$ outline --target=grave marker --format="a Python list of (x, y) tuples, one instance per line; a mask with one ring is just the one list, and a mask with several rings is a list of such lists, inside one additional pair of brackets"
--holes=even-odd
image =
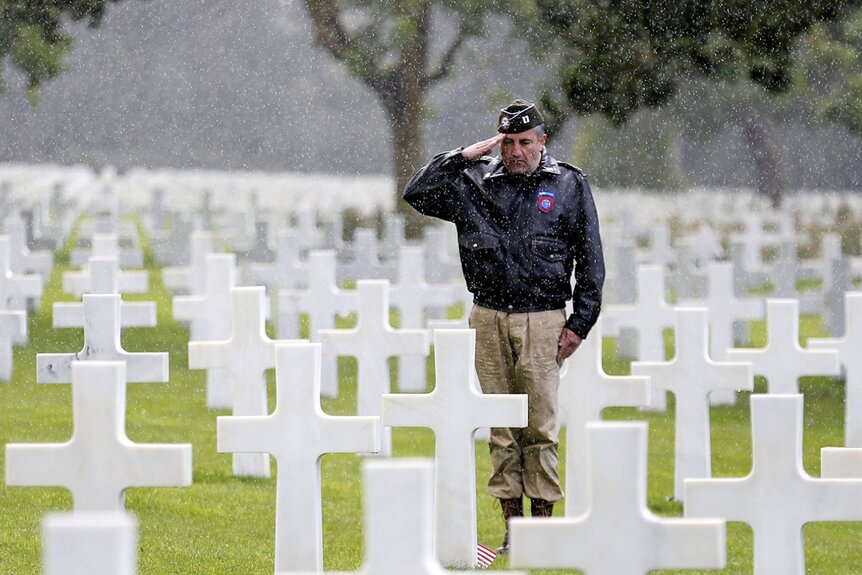
[[(102, 257), (95, 257), (90, 259), (88, 277), (93, 279), (87, 282), (91, 284), (90, 294), (120, 294), (119, 285), (121, 276), (119, 272), (116, 258)], [(120, 306), (121, 327), (154, 327), (157, 323), (157, 312), (155, 302), (129, 302), (121, 300)], [(53, 306), (52, 325), (56, 328), (84, 327), (84, 307), (83, 302), (54, 302)]]
[(725, 564), (725, 523), (717, 519), (696, 520), (658, 517), (647, 507), (646, 488), (647, 425), (640, 423), (607, 422), (588, 424), (591, 489), (588, 512), (574, 518), (513, 518), (510, 523), (511, 537), (510, 565), (517, 567), (580, 569), (587, 575), (644, 575), (655, 569), (723, 568)]
[(858, 352), (862, 341), (862, 293), (846, 293), (845, 306), (845, 329), (843, 337), (808, 340), (808, 348), (816, 350), (834, 350), (838, 355), (844, 373), (845, 383), (845, 446), (850, 447), (862, 447), (862, 353)]
[(84, 346), (79, 353), (38, 353), (36, 357), (37, 363), (36, 375), (38, 383), (68, 383), (72, 382), (73, 364), (80, 362), (94, 362), (117, 361), (123, 362), (127, 367), (123, 373), (129, 383), (146, 382), (168, 382), (168, 354), (162, 352), (150, 353), (126, 352), (121, 346), (121, 317), (120, 296), (113, 294), (85, 294), (83, 298), (84, 314)]
[(127, 513), (91, 513), (80, 512), (76, 513), (52, 513), (42, 521), (42, 539), (43, 575), (134, 575), (137, 571), (138, 523), (135, 517)]
[(601, 316), (576, 352), (564, 363), (560, 376), (559, 403), (566, 428), (566, 481), (565, 516), (574, 517), (587, 512), (589, 492), (588, 423), (602, 420), (602, 412), (605, 408), (615, 406), (628, 406), (639, 407), (648, 404), (650, 392), (649, 378), (637, 376), (618, 377), (606, 375), (602, 365), (603, 320)]
[[(428, 330), (393, 329), (389, 322), (388, 280), (359, 280), (358, 285), (358, 302), (357, 323), (355, 328), (343, 330), (319, 330), (318, 336), (323, 346), (323, 353), (338, 356), (355, 356), (357, 361), (357, 402), (359, 415), (380, 415), (381, 396), (390, 391), (390, 383), (388, 357), (398, 357), (412, 354), (426, 356), (428, 348)], [(384, 427), (381, 431), (381, 455), (389, 456), (391, 452), (391, 430)]]
[(320, 344), (302, 343), (276, 343), (273, 353), (276, 372), (277, 405), (272, 415), (218, 417), (218, 452), (253, 452), (273, 455), (278, 463), (276, 489), (275, 572), (319, 571), (323, 569), (322, 505), (320, 487), (320, 459), (327, 453), (375, 452), (379, 447), (379, 417), (329, 416), (320, 408)]
[(485, 395), (479, 390), (475, 377), (475, 330), (437, 330), (434, 334), (436, 382), (433, 392), (420, 394), (404, 393), (383, 395), (382, 424), (391, 427), (427, 427), (435, 434), (435, 475), (436, 541), (438, 557), (445, 566), (476, 567), (477, 534), (475, 453), (474, 431), (487, 427), (527, 427), (527, 396), (502, 394)]
[(802, 437), (803, 399), (801, 395), (752, 395), (751, 407), (753, 458), (752, 473), (742, 478), (689, 479), (685, 483), (685, 517), (719, 517), (729, 521), (741, 521), (751, 526), (754, 538), (754, 575), (805, 575), (803, 529), (806, 523), (824, 521), (862, 521), (862, 481), (813, 478), (805, 472), (802, 465)]
[[(188, 345), (188, 364), (190, 369), (222, 370), (227, 376), (233, 416), (264, 416), (267, 412), (266, 370), (275, 368), (275, 342), (266, 335), (265, 306), (265, 289), (261, 286), (249, 287), (234, 287), (231, 291), (231, 332), (229, 337), (223, 340), (205, 341), (190, 341)], [(238, 476), (270, 477), (269, 455), (242, 453), (233, 456), (233, 473)]]
[(130, 441), (125, 434), (126, 390), (126, 365), (122, 362), (74, 362), (72, 369), (72, 383), (74, 430), (71, 438), (67, 443), (47, 444), (6, 444), (6, 484), (10, 486), (39, 486), (64, 487), (72, 492), (75, 511), (118, 511), (123, 509), (124, 491), (130, 487), (156, 487), (189, 486), (192, 480), (192, 445), (160, 444), (137, 444)]
[(728, 361), (747, 361), (752, 363), (753, 373), (766, 377), (769, 393), (798, 393), (798, 378), (805, 375), (841, 375), (837, 352), (833, 350), (803, 349), (799, 343), (799, 321), (798, 302), (794, 300), (767, 299), (767, 320), (768, 344), (763, 348), (730, 349), (727, 354)]
[(676, 308), (676, 354), (673, 360), (666, 362), (635, 362), (631, 364), (631, 374), (650, 376), (651, 388), (673, 393), (675, 398), (674, 498), (682, 502), (684, 496), (683, 479), (711, 477), (710, 426), (710, 393), (724, 389), (733, 392), (753, 389), (752, 369), (750, 363), (736, 363), (716, 362), (709, 358), (707, 312), (706, 308)]

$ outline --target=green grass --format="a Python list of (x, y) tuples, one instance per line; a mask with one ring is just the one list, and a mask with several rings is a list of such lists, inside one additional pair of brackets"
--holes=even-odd
[[(129, 384), (126, 433), (135, 442), (188, 443), (193, 444), (194, 485), (186, 488), (135, 488), (127, 490), (126, 505), (140, 520), (140, 575), (268, 574), (273, 572), (275, 479), (235, 479), (231, 472), (231, 455), (216, 453), (216, 417), (228, 413), (206, 409), (204, 373), (186, 369), (188, 332), (171, 318), (171, 300), (148, 253), (147, 262), (152, 284), (150, 293), (127, 298), (157, 301), (159, 328), (125, 329), (121, 340), (128, 351), (162, 351), (170, 353), (170, 384)], [(0, 383), (0, 443), (65, 442), (72, 432), (70, 385), (36, 385), (35, 380), (35, 353), (80, 351), (83, 331), (74, 329), (51, 330), (51, 302), (73, 299), (60, 291), (61, 272), (67, 270), (69, 245), (57, 255), (57, 264), (43, 296), (40, 311), (29, 316), (30, 343), (15, 349), (14, 373), (10, 383)], [(360, 568), (363, 558), (361, 456), (328, 454), (321, 462), (325, 569), (351, 571)], [(0, 486), (0, 573), (7, 575), (40, 573), (40, 522), (45, 513), (72, 509), (71, 495), (63, 489), (10, 487)], [(606, 419), (649, 422), (648, 499), (652, 512), (665, 516), (682, 516), (682, 505), (668, 498), (673, 492), (673, 399), (666, 414), (645, 413), (631, 408), (606, 409)], [(844, 382), (828, 378), (806, 378), (800, 384), (806, 396), (805, 415), (804, 466), (811, 475), (819, 475), (819, 447), (843, 444)], [(711, 409), (713, 475), (727, 477), (747, 475), (752, 465), (748, 393), (742, 393), (737, 406)], [(862, 572), (862, 553), (859, 549), (862, 523), (822, 523), (805, 527), (807, 572), (813, 573), (846, 574)], [(484, 483), (491, 471), (485, 443), (476, 442), (478, 522), (479, 541), (495, 547), (504, 534), (498, 503), (487, 494)], [(659, 573), (752, 574), (752, 533), (747, 525), (732, 523), (728, 525), (728, 567), (723, 570), (654, 571)], [(353, 414), (356, 408), (355, 361), (340, 360), (340, 397), (321, 401), (324, 409), (330, 414)], [(433, 456), (435, 438), (427, 429), (396, 429), (393, 435), (394, 456)], [(628, 364), (615, 358), (615, 340), (605, 340), (605, 369), (619, 375), (628, 373)], [(802, 317), (803, 337), (822, 336), (819, 318)], [(752, 327), (752, 346), (765, 345), (765, 326), (761, 321)], [(507, 569), (507, 559), (501, 556), (491, 569)], [(272, 373), (269, 378), (270, 407), (274, 404)], [(5, 453), (0, 449), (0, 469), (5, 469)], [(531, 570), (538, 575), (564, 571)], [(563, 505), (558, 505), (554, 513), (561, 517)], [(764, 381), (757, 382), (757, 390), (764, 391)], [(339, 327), (350, 325), (349, 317)]]

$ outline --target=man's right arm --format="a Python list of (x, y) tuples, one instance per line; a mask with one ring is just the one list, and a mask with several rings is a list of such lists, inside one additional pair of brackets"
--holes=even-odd
[(455, 205), (459, 190), (461, 172), (482, 157), (489, 154), (500, 142), (505, 135), (498, 133), (492, 137), (462, 148), (439, 154), (427, 165), (418, 171), (408, 183), (403, 194), (403, 199), (422, 214), (452, 221), (456, 212)]
[(459, 186), (460, 173), (472, 163), (462, 155), (462, 148), (457, 149), (439, 154), (413, 176), (406, 186), (403, 193), (403, 199), (420, 213), (445, 220), (452, 221), (455, 212), (454, 206)]

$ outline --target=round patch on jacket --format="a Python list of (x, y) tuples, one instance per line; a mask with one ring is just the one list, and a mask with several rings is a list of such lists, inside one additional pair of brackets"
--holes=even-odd
[(549, 190), (543, 188), (538, 191), (537, 196), (537, 208), (544, 213), (549, 213), (554, 209), (555, 203), (555, 193)]

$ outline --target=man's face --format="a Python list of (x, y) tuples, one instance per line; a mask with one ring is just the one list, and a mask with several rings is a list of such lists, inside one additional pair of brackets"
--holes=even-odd
[(528, 174), (536, 169), (541, 159), (541, 153), (547, 139), (547, 135), (543, 134), (541, 138), (537, 137), (535, 130), (532, 128), (522, 132), (513, 134), (505, 134), (500, 144), (501, 156), (504, 163), (509, 172), (513, 174)]

